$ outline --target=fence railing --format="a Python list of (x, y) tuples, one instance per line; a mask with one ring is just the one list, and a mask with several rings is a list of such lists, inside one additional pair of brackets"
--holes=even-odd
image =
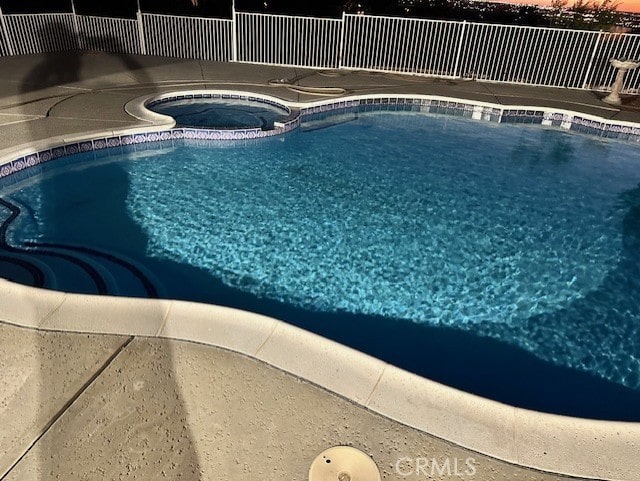
[(585, 82), (585, 77), (591, 61), (590, 56), (599, 35), (598, 32), (512, 26), (471, 24), (467, 30), (464, 42), (465, 46), (461, 69), (463, 75), (485, 80), (548, 86), (560, 86), (572, 88), (581, 88)]
[(0, 56), (6, 56), (12, 54), (9, 44), (6, 24), (7, 23), (0, 10)]
[(142, 17), (143, 36), (146, 47), (146, 53), (152, 55), (227, 62), (232, 60), (232, 20), (185, 17), (151, 14), (144, 13)]
[(345, 68), (383, 71), (390, 72), (422, 74), (450, 77), (456, 76), (456, 60), (458, 49), (458, 42), (463, 26), (462, 22), (457, 22), (349, 15), (344, 15), (344, 53), (341, 66)]
[(278, 16), (261, 14), (239, 13), (236, 15), (237, 31), (237, 61), (243, 62), (293, 66), (301, 66), (317, 68), (338, 68), (338, 63), (342, 20), (334, 19), (324, 19), (308, 17)]
[[(616, 75), (616, 70), (611, 67), (608, 60), (612, 58), (627, 59), (640, 59), (640, 35), (623, 35), (611, 33), (601, 33), (599, 42), (595, 51), (593, 65), (589, 76), (585, 81), (584, 88), (590, 88), (604, 90), (609, 89), (613, 83)], [(639, 93), (640, 89), (640, 68), (632, 71), (628, 72), (625, 82), (627, 92)]]
[(86, 50), (96, 50), (119, 53), (125, 53), (138, 54), (142, 53), (137, 22), (136, 20), (77, 15), (76, 18), (79, 35), (79, 40), (80, 48)]
[(75, 22), (76, 15), (70, 13), (59, 14), (4, 15), (8, 38), (14, 55), (20, 55), (59, 51), (74, 50), (80, 48), (79, 40)]
[[(467, 78), (487, 81), (567, 88), (609, 90), (617, 71), (608, 63), (611, 58), (640, 59), (640, 35), (574, 30), (345, 14), (341, 19), (332, 19), (233, 12), (233, 19), (197, 18), (141, 13), (136, 20), (86, 16), (71, 13), (57, 14), (3, 15), (0, 10), (0, 55), (17, 55), (80, 49), (186, 58), (328, 69), (339, 68), (455, 78)], [(625, 93), (640, 92), (640, 69), (627, 74)]]

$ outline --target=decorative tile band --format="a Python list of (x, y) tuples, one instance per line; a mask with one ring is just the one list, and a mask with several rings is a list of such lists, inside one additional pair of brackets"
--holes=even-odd
[(227, 141), (246, 140), (270, 137), (283, 134), (292, 131), (300, 125), (300, 117), (296, 115), (294, 119), (272, 130), (251, 129), (225, 130), (181, 128), (162, 131), (117, 136), (73, 143), (37, 152), (14, 160), (4, 164), (0, 168), (0, 179), (7, 177), (56, 159), (67, 156), (116, 148), (163, 141), (186, 139), (190, 140)]
[(46, 149), (17, 158), (0, 166), (0, 179), (64, 156), (152, 142), (182, 139), (209, 141), (230, 141), (256, 139), (280, 135), (294, 130), (304, 122), (326, 119), (338, 114), (375, 111), (414, 112), (456, 116), (498, 123), (512, 123), (544, 125), (600, 137), (640, 143), (640, 124), (619, 123), (600, 118), (585, 118), (584, 114), (531, 107), (498, 106), (481, 103), (472, 103), (455, 99), (448, 99), (402, 96), (394, 96), (339, 99), (293, 109), (272, 100), (244, 94), (214, 94), (195, 93), (180, 95), (167, 95), (145, 104), (150, 106), (167, 101), (184, 98), (240, 99), (264, 103), (286, 109), (290, 112), (285, 121), (276, 124), (273, 130), (251, 129), (223, 130), (191, 128), (176, 128), (150, 132), (101, 137)]
[(633, 126), (628, 123), (618, 123), (614, 121), (586, 119), (579, 113), (529, 107), (494, 106), (485, 104), (469, 103), (463, 101), (391, 96), (341, 101), (301, 108), (302, 121), (314, 121), (329, 117), (341, 111), (363, 112), (376, 111), (405, 111), (457, 116), (499, 123), (509, 123), (532, 124), (557, 127), (566, 130), (607, 138), (636, 142), (640, 142), (640, 125)]
[(214, 92), (210, 93), (187, 93), (175, 95), (172, 94), (164, 95), (159, 98), (155, 98), (144, 105), (149, 108), (162, 104), (178, 100), (202, 99), (223, 100), (240, 100), (266, 104), (267, 105), (273, 106), (285, 111), (290, 112), (290, 109), (284, 104), (270, 99), (239, 93), (235, 94), (231, 93), (219, 93)]

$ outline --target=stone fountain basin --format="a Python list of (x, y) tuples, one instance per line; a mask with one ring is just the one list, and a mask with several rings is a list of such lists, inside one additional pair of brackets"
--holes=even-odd
[(640, 66), (640, 62), (629, 60), (611, 59), (610, 61), (612, 66), (618, 69), (625, 70), (631, 70), (636, 68)]

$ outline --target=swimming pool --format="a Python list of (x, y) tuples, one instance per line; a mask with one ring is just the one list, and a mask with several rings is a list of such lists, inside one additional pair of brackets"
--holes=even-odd
[(462, 119), (405, 113), (360, 112), (304, 125), (300, 130), (281, 137), (232, 144), (182, 140), (75, 155), (44, 166), (39, 175), (2, 189), (3, 252), (0, 264), (5, 277), (64, 290), (187, 299), (234, 306), (283, 319), (352, 346), (427, 377), (504, 402), (546, 411), (613, 419), (638, 419), (640, 342), (639, 267), (640, 170), (636, 146), (533, 127), (482, 124)]

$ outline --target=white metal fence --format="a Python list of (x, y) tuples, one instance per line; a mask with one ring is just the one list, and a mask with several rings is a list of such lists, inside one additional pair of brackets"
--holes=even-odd
[(285, 16), (279, 16), (260, 14), (238, 13), (236, 17), (237, 33), (237, 60), (242, 62), (322, 68), (337, 68), (338, 64), (342, 21), (335, 19), (325, 19), (305, 17)]
[(89, 16), (81, 16), (77, 15), (76, 18), (79, 35), (79, 39), (80, 47), (85, 50), (96, 50), (119, 53), (125, 53), (138, 54), (142, 53), (139, 35), (138, 25), (136, 20)]
[(599, 34), (598, 32), (512, 26), (477, 24), (469, 24), (464, 36), (461, 72), (463, 76), (485, 80), (549, 86), (560, 86), (572, 88), (581, 88), (585, 82), (585, 78), (591, 62), (591, 56)]
[(6, 26), (6, 22), (0, 11), (0, 56), (4, 56), (9, 55), (12, 53), (9, 46), (8, 42), (8, 38)]
[(3, 28), (0, 24), (0, 56), (6, 56), (10, 54), (9, 50), (8, 49), (4, 34)]
[[(623, 35), (612, 33), (600, 33), (598, 45), (593, 55), (593, 65), (583, 87), (605, 90), (610, 88), (614, 81), (616, 70), (612, 68), (609, 63), (609, 59), (613, 58), (628, 59), (640, 59), (640, 35)], [(626, 91), (636, 93), (640, 91), (640, 69), (636, 69), (628, 73), (625, 81)]]
[(232, 61), (232, 20), (222, 19), (211, 19), (150, 14), (142, 14), (142, 24), (146, 53), (152, 55), (219, 61)]
[(345, 68), (434, 75), (449, 77), (456, 76), (456, 60), (459, 49), (459, 41), (463, 24), (459, 22), (440, 21), (354, 15), (344, 15), (344, 46), (341, 66)]
[[(611, 58), (640, 59), (640, 35), (574, 30), (357, 15), (343, 15), (343, 19), (331, 19), (244, 13), (234, 13), (234, 19), (211, 19), (139, 13), (138, 20), (83, 16), (71, 13), (61, 14), (3, 15), (0, 11), (0, 55), (15, 55), (79, 49), (102, 50), (111, 52), (154, 55), (220, 61), (231, 61), (315, 68), (340, 68), (482, 80), (543, 86), (607, 90), (612, 85), (616, 72), (608, 63)], [(625, 92), (640, 92), (640, 68), (627, 76)]]
[(75, 16), (70, 14), (43, 14), (21, 15), (4, 15), (7, 31), (13, 54), (18, 55), (79, 49), (79, 42), (74, 20)]

